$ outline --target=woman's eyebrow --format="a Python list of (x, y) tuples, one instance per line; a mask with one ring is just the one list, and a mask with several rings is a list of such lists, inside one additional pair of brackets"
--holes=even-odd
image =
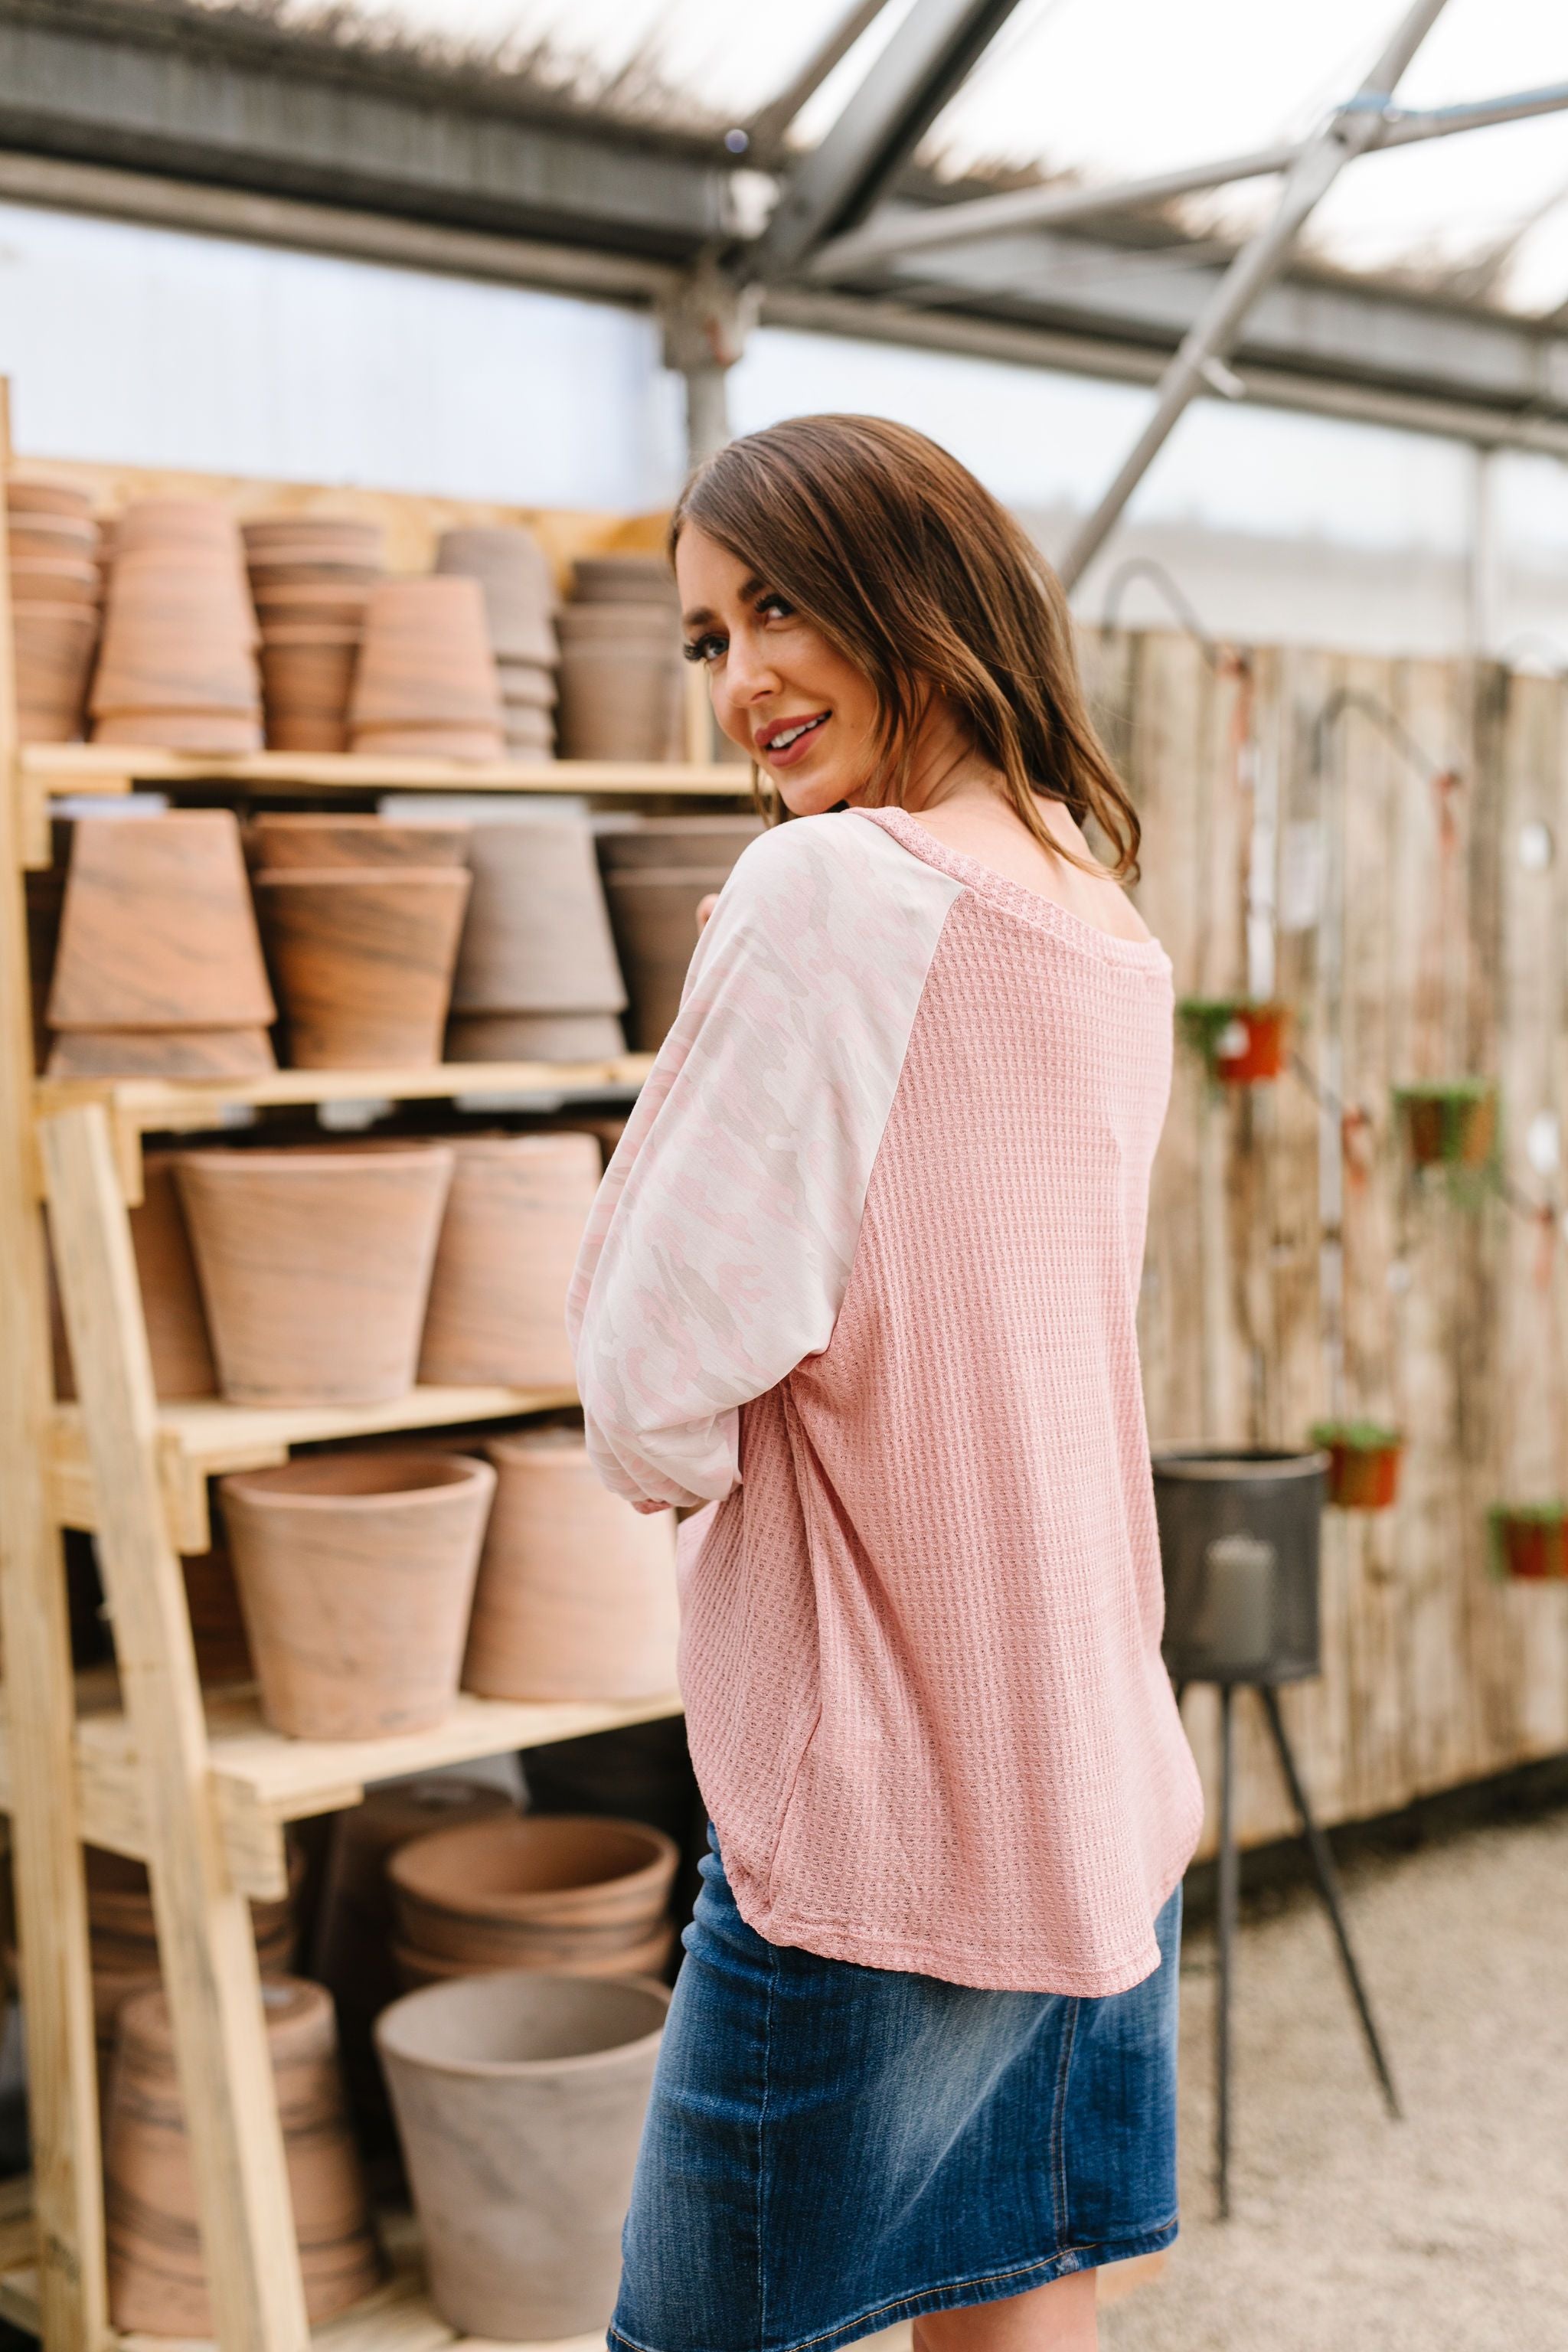
[(682, 625), (686, 630), (694, 632), (709, 626), (715, 621), (715, 615), (709, 607), (700, 607), (682, 614)]

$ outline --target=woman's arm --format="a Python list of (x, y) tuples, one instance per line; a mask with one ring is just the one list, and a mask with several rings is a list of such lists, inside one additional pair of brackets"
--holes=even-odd
[(740, 859), (698, 944), (678, 1019), (657, 1058), (595, 1201), (572, 1285), (567, 1314), (591, 1454), (605, 1483), (631, 1500), (689, 1506), (726, 1496), (738, 1482), (739, 1410), (827, 1344), (844, 1294), (870, 1175), (931, 959), (955, 888), (935, 871), (910, 859), (878, 827), (847, 814), (797, 821), (762, 837)]

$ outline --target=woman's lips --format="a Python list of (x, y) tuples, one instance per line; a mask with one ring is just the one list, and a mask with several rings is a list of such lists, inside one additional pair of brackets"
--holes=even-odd
[[(765, 740), (759, 748), (759, 755), (771, 768), (784, 767), (797, 763), (818, 740), (832, 713), (821, 712), (803, 721), (791, 722), (804, 726), (805, 731), (782, 745), (775, 740)], [(787, 736), (790, 730), (787, 726), (778, 730)]]

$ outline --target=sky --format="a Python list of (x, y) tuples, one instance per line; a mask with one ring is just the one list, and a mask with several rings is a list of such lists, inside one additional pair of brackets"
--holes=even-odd
[[(1226, 154), (1311, 129), (1335, 100), (1351, 92), (1405, 7), (1401, 0), (1021, 0), (1013, 17), (933, 131), (929, 146), (951, 170), (986, 161), (1076, 170), (1090, 180), (1124, 177)], [(1364, 159), (1345, 173), (1314, 218), (1311, 241), (1342, 266), (1374, 269), (1406, 260), (1454, 269), (1482, 262), (1532, 221), (1507, 261), (1498, 297), (1531, 310), (1568, 302), (1568, 113)], [(848, 0), (793, 0), (786, 9), (746, 0), (360, 0), (363, 16), (518, 52), (543, 39), (594, 83), (606, 82), (646, 50), (668, 81), (714, 115), (741, 120), (770, 97), (841, 16)], [(1568, 8), (1563, 0), (1449, 0), (1398, 91), (1401, 102), (1425, 108), (1568, 80)], [(912, 3), (893, 0), (801, 118), (801, 137), (819, 137)], [(1194, 225), (1248, 223), (1268, 202), (1268, 182), (1192, 203)]]

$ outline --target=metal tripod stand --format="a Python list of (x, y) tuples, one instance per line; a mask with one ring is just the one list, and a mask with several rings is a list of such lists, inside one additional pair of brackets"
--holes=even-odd
[[(1234, 1948), (1239, 1889), (1239, 1856), (1235, 1832), (1234, 1679), (1218, 1681), (1221, 1729), (1220, 1815), (1217, 1873), (1217, 1975), (1216, 1979), (1215, 2170), (1219, 2218), (1229, 2216), (1231, 2000), (1234, 1979)], [(1277, 1688), (1268, 1682), (1252, 1682), (1261, 1700), (1289, 1790), (1309, 1850), (1320, 1895), (1326, 1908), (1371, 2059), (1393, 2118), (1403, 2113), (1349, 1937), (1336, 1871), (1328, 1842), (1312, 1813), (1280, 1710)], [(1187, 1685), (1177, 1685), (1178, 1704)]]

